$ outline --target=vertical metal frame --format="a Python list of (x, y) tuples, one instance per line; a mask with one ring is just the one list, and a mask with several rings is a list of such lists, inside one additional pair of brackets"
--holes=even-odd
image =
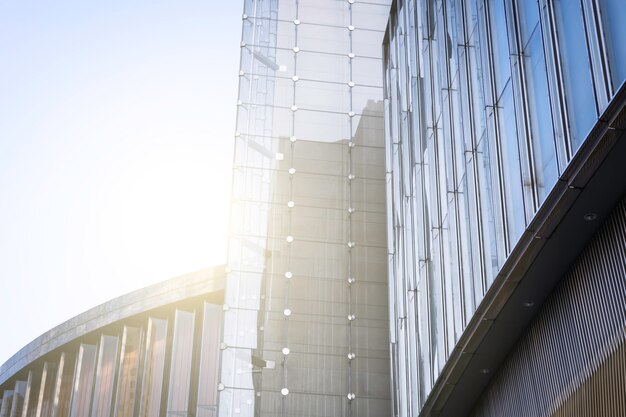
[(543, 35), (542, 39), (548, 76), (548, 86), (549, 90), (553, 124), (555, 136), (557, 162), (559, 175), (563, 173), (568, 164), (572, 154), (572, 148), (569, 137), (569, 121), (567, 117), (567, 107), (564, 96), (563, 77), (561, 69), (561, 61), (559, 53), (559, 43), (556, 31), (556, 20), (553, 0), (539, 0), (540, 16), (540, 23)]
[(531, 220), (539, 205), (538, 193), (535, 155), (533, 147), (531, 123), (530, 119), (528, 86), (524, 52), (524, 46), (522, 42), (520, 12), (518, 0), (505, 0), (505, 5), (507, 21), (507, 27), (509, 34), (509, 44), (510, 52), (517, 65), (512, 65), (511, 72), (511, 79), (513, 90), (513, 98), (516, 118), (517, 136), (517, 142), (521, 169), (522, 189), (525, 196), (524, 203), (526, 225)]
[(479, 139), (476, 135), (476, 120), (477, 116), (474, 112), (474, 93), (475, 87), (472, 83), (471, 47), (469, 43), (471, 29), (468, 25), (469, 13), (466, 1), (458, 0), (462, 16), (462, 30), (464, 39), (465, 61), (463, 67), (465, 71), (465, 78), (467, 82), (466, 88), (468, 100), (467, 104), (469, 119), (469, 133), (471, 136), (471, 141), (472, 165), (471, 165), (473, 181), (471, 185), (474, 197), (474, 209), (472, 215), (475, 216), (474, 221), (476, 225), (475, 230), (477, 239), (479, 258), (473, 261), (479, 263), (478, 269), (482, 284), (479, 292), (474, 286), (475, 298), (477, 293), (483, 294), (486, 290), (485, 285), (486, 269), (484, 261), (484, 253), (485, 255), (484, 243), (485, 233), (482, 218), (479, 214), (482, 210), (482, 202), (480, 196), (480, 183), (479, 168), (477, 158), (477, 151)]
[[(553, 117), (557, 142), (557, 153), (560, 173), (562, 173), (574, 155), (575, 151), (571, 142), (570, 127), (568, 117), (569, 111), (565, 98), (563, 71), (563, 65), (560, 55), (560, 47), (557, 33), (558, 29), (556, 21), (555, 0), (539, 0), (543, 12), (540, 17), (544, 35), (544, 47), (546, 51), (546, 60), (548, 72), (548, 81), (553, 99), (551, 100), (554, 106)], [(579, 2), (582, 9), (587, 53), (591, 61), (592, 79), (596, 108), (596, 112), (605, 107), (608, 99), (605, 77), (602, 73), (603, 59), (594, 50), (594, 45), (598, 46), (598, 38), (594, 33), (598, 30), (596, 25), (594, 8), (589, 4), (589, 0), (570, 0)], [(561, 134), (564, 140), (565, 150), (558, 144)]]
[[(393, 400), (392, 405), (394, 415), (398, 414), (399, 401), (399, 390), (397, 383), (399, 371), (398, 364), (396, 315), (395, 302), (396, 304), (395, 290), (398, 281), (395, 265), (395, 260), (398, 255), (395, 245), (395, 238), (394, 225), (395, 221), (394, 208), (394, 185), (395, 181), (393, 167), (393, 135), (392, 131), (393, 111), (394, 104), (392, 98), (392, 91), (394, 87), (391, 72), (393, 71), (392, 52), (393, 25), (394, 19), (390, 18), (385, 37), (383, 52), (384, 83), (383, 89), (385, 112), (385, 157), (386, 161), (387, 231), (388, 275), (389, 282), (388, 293), (389, 299), (390, 341), (391, 373), (392, 377), (390, 389)], [(390, 13), (394, 17), (397, 9), (392, 6)]]
[[(498, 251), (503, 254), (508, 254), (511, 250), (509, 242), (509, 237), (510, 233), (506, 217), (507, 208), (506, 203), (501, 141), (502, 137), (498, 121), (499, 117), (497, 106), (497, 96), (495, 81), (495, 66), (493, 52), (493, 36), (490, 19), (491, 12), (489, 6), (489, 0), (476, 0), (483, 5), (483, 12), (480, 16), (482, 19), (482, 26), (479, 22), (479, 29), (483, 28), (480, 32), (484, 47), (482, 48), (483, 60), (487, 65), (487, 71), (483, 74), (485, 78), (489, 78), (485, 84), (485, 96), (490, 98), (489, 103), (485, 104), (487, 108), (491, 108), (493, 118), (491, 122), (491, 127), (487, 116), (487, 133), (491, 130), (492, 136), (488, 133), (487, 138), (492, 139), (488, 145), (492, 150), (493, 161), (496, 168), (496, 176), (492, 177), (493, 189), (497, 190), (497, 199), (493, 200), (496, 213), (496, 229), (499, 233), (496, 236)], [(485, 278), (484, 286), (486, 290), (489, 285)]]
[(601, 114), (602, 110), (605, 109), (613, 94), (609, 69), (609, 65), (604, 36), (601, 24), (599, 10), (599, 5), (597, 0), (581, 0), (583, 8), (589, 53), (591, 62), (591, 68), (594, 87), (595, 87), (598, 110), (598, 114)]

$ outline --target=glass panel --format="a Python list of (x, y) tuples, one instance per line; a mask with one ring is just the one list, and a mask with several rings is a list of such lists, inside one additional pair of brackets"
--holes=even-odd
[(246, 389), (252, 389), (254, 385), (252, 379), (254, 374), (251, 372), (252, 362), (252, 355), (250, 349), (242, 349), (230, 346), (222, 351), (221, 362), (221, 366), (220, 382), (229, 388)]
[(165, 356), (168, 320), (157, 319), (150, 317), (148, 321), (148, 328), (146, 338), (146, 350), (145, 355), (140, 408), (139, 415), (142, 417), (147, 417), (158, 416), (159, 414), (164, 373)]
[(497, 182), (496, 161), (492, 156), (492, 152), (486, 131), (477, 146), (476, 158), (480, 203), (479, 215), (481, 216), (482, 232), (483, 262), (485, 266), (485, 276), (477, 276), (476, 288), (481, 290), (476, 291), (476, 304), (480, 303), (488, 288), (487, 283), (493, 282), (499, 270), (499, 260), (506, 256), (503, 252), (502, 247), (504, 240), (501, 223), (498, 217), (501, 204), (497, 191)]
[(244, 0), (244, 13), (250, 16), (261, 16), (268, 17), (276, 14), (276, 9), (275, 2), (271, 0)]
[(194, 341), (194, 329), (195, 313), (176, 309), (175, 313), (173, 338), (172, 341), (172, 352), (168, 395), (167, 416), (182, 416), (189, 415), (189, 399)]
[(351, 410), (353, 410), (354, 415), (361, 417), (373, 417), (389, 415), (389, 405), (388, 401), (379, 399), (374, 397), (359, 397), (357, 394), (357, 398), (352, 402), (351, 406)]
[[(498, 104), (499, 141), (501, 148), (501, 168), (503, 173), (505, 196), (505, 202), (506, 218), (508, 226), (508, 233), (509, 251), (514, 247), (525, 228), (525, 221), (523, 197), (519, 150), (517, 143), (517, 131), (515, 113), (513, 106), (512, 88), (509, 82)], [(503, 264), (505, 257), (499, 260), (499, 267)]]
[(110, 417), (111, 413), (114, 382), (116, 370), (118, 351), (118, 338), (115, 336), (101, 335), (96, 376), (96, 380), (93, 395), (93, 405), (91, 417)]
[(352, 5), (352, 24), (360, 29), (368, 29), (380, 31), (386, 26), (389, 15), (389, 7), (386, 5), (379, 5), (362, 2), (357, 2)]
[(626, 79), (626, 48), (623, 46), (626, 45), (626, 13), (626, 6), (623, 0), (600, 0), (600, 10), (607, 49), (611, 74), (611, 79), (613, 86), (613, 90), (617, 91), (618, 89)]
[(346, 85), (327, 83), (323, 83), (307, 81), (300, 81), (296, 83), (295, 96), (295, 102), (298, 107), (302, 109), (346, 113), (351, 109), (350, 102), (349, 87)]
[(350, 59), (345, 55), (336, 55), (313, 52), (300, 51), (297, 55), (297, 75), (300, 80), (314, 80), (327, 82), (346, 83), (350, 82)]
[(294, 135), (299, 139), (327, 142), (336, 142), (342, 139), (349, 137), (349, 118), (347, 113), (331, 113), (300, 110), (296, 112), (294, 120)]
[(533, 157), (535, 165), (535, 175), (537, 191), (540, 204), (544, 201), (558, 178), (554, 132), (551, 115), (550, 98), (548, 94), (547, 75), (540, 30), (538, 26), (523, 54), (526, 70), (528, 91), (529, 115), (531, 123), (531, 137), (533, 148)]
[(72, 396), (70, 412), (70, 417), (79, 417), (88, 416), (91, 408), (91, 399), (95, 373), (96, 359), (96, 354), (97, 350), (95, 345), (81, 344), (78, 351)]
[(359, 145), (365, 146), (380, 147), (380, 138), (383, 137), (383, 126), (384, 120), (382, 116), (382, 102), (370, 101), (362, 111), (363, 115), (358, 115), (353, 118), (352, 127), (352, 138), (355, 143)]
[(258, 310), (260, 307), (260, 298), (262, 281), (263, 275), (256, 272), (235, 271), (228, 274), (226, 285), (226, 289), (225, 304), (233, 308), (251, 309)]
[(303, 51), (311, 51), (347, 55), (350, 51), (350, 44), (349, 39), (346, 35), (348, 31), (347, 27), (335, 27), (306, 24), (298, 25), (298, 47)]
[(583, 17), (580, 1), (555, 0), (555, 9), (557, 24), (556, 28), (559, 42), (559, 50), (562, 64), (561, 69), (563, 76), (565, 101), (567, 105), (567, 114), (569, 121), (570, 142), (573, 154), (580, 146), (597, 118), (597, 110), (589, 59), (586, 46), (585, 29), (583, 25)]
[(202, 339), (200, 349), (200, 357), (198, 391), (196, 417), (212, 417), (217, 416), (217, 405), (218, 399), (217, 394), (219, 362), (219, 344), (221, 331), (222, 315), (222, 306), (210, 304), (205, 302), (203, 306), (202, 335)]
[(355, 86), (352, 90), (352, 109), (355, 113), (370, 116), (375, 116), (380, 117), (380, 126), (379, 128), (382, 132), (382, 118), (383, 114), (382, 99), (382, 89), (380, 88), (361, 86)]
[[(295, 168), (297, 173), (318, 174), (339, 176), (347, 179), (348, 171), (348, 162), (349, 156), (346, 141), (342, 141), (330, 143), (326, 143), (307, 141), (302, 141), (298, 143), (297, 149), (293, 154), (291, 165)], [(286, 170), (290, 166), (285, 166)]]
[(378, 87), (382, 86), (382, 75), (378, 60), (376, 59), (364, 57), (356, 57), (351, 61), (353, 62), (352, 75), (352, 80), (358, 85), (378, 86)]
[(521, 12), (521, 25), (522, 49), (526, 49), (526, 46), (534, 32), (540, 30), (538, 26), (539, 24), (539, 6), (537, 0), (528, 0), (520, 2)]
[(492, 40), (494, 69), (496, 86), (495, 97), (499, 97), (504, 89), (511, 75), (511, 69), (509, 47), (507, 25), (505, 13), (504, 0), (489, 0), (489, 17), (491, 28), (491, 36)]
[[(296, 45), (296, 27), (291, 21), (283, 22), (271, 22), (267, 25), (267, 36), (258, 26), (256, 30), (256, 44), (261, 44), (265, 46), (264, 39), (268, 36), (275, 36), (276, 40), (276, 48), (291, 49)], [(274, 35), (276, 32), (277, 36)]]
[(348, 2), (332, 0), (297, 0), (298, 10), (298, 18), (303, 22), (321, 25), (329, 25), (345, 27), (349, 26), (350, 16)]
[[(289, 109), (294, 103), (294, 83), (291, 78), (284, 78), (257, 76), (259, 77), (253, 77), (251, 84), (251, 89), (258, 91), (264, 89), (266, 85), (271, 83), (276, 106), (283, 107)], [(248, 98), (244, 96), (240, 96), (240, 100), (242, 100), (245, 107), (250, 108), (254, 107), (254, 105), (262, 105), (266, 97), (262, 94), (255, 94)], [(240, 94), (246, 94), (246, 92), (240, 92)]]
[(351, 31), (352, 45), (352, 52), (358, 57), (379, 57), (381, 53), (381, 46), (383, 39), (384, 31), (380, 30), (379, 31), (362, 29), (358, 27), (355, 30)]
[[(255, 403), (255, 393), (253, 390), (241, 389), (225, 389), (220, 392), (219, 399), (219, 417), (230, 417), (235, 415), (239, 415), (243, 417), (250, 417), (255, 416), (255, 406), (258, 407)], [(280, 409), (278, 404), (275, 408), (270, 408), (269, 416), (273, 410)], [(269, 404), (269, 397), (267, 400), (263, 399), (264, 404)], [(259, 397), (259, 403), (261, 400)]]
[(140, 328), (124, 326), (122, 338), (117, 389), (115, 411), (115, 417), (133, 417), (137, 392), (139, 366), (141, 350), (141, 340), (142, 332)]

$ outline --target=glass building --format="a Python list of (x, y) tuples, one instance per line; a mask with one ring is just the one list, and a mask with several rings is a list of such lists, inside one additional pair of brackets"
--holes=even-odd
[[(624, 367), (613, 376), (589, 370), (606, 360), (624, 360), (624, 324), (625, 278), (620, 258), (614, 253), (595, 253), (590, 238), (605, 218), (618, 223), (624, 207), (615, 204), (624, 193), (623, 161), (624, 95), (626, 75), (626, 4), (619, 0), (394, 0), (384, 42), (385, 131), (387, 160), (390, 305), (394, 416), (468, 415), (483, 416), (568, 415), (578, 402), (598, 411), (605, 400), (615, 416), (625, 414), (623, 384), (620, 394), (601, 399), (589, 394), (603, 378), (607, 384), (623, 381)], [(614, 224), (602, 244), (624, 246)], [(597, 304), (591, 306), (574, 294), (582, 284)], [(591, 335), (585, 327), (602, 325), (607, 320), (605, 331)], [(559, 355), (569, 364), (565, 369), (558, 367)]]
[(384, 148), (381, 46), (390, 6), (386, 0), (357, 1), (317, 0), (245, 0), (244, 5), (238, 109), (235, 146), (231, 232), (225, 302), (225, 317), (220, 376), (220, 416), (361, 416), (386, 416), (390, 410)]
[(144, 289), (99, 306), (40, 336), (0, 367), (0, 417), (375, 417), (626, 416), (626, 24), (626, 4), (614, 0), (244, 0), (228, 264)]

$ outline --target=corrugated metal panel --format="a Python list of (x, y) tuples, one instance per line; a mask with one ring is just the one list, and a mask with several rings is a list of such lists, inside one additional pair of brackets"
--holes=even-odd
[(485, 391), (471, 415), (475, 417), (530, 416), (626, 416), (626, 200), (623, 200), (580, 256), (529, 327)]

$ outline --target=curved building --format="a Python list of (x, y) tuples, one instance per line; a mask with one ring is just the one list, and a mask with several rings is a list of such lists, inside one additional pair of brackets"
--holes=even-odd
[(131, 293), (107, 302), (73, 318), (42, 335), (27, 345), (0, 367), (0, 417), (50, 417), (215, 416), (217, 407), (218, 363), (221, 331), (225, 268), (221, 266), (181, 276)]

